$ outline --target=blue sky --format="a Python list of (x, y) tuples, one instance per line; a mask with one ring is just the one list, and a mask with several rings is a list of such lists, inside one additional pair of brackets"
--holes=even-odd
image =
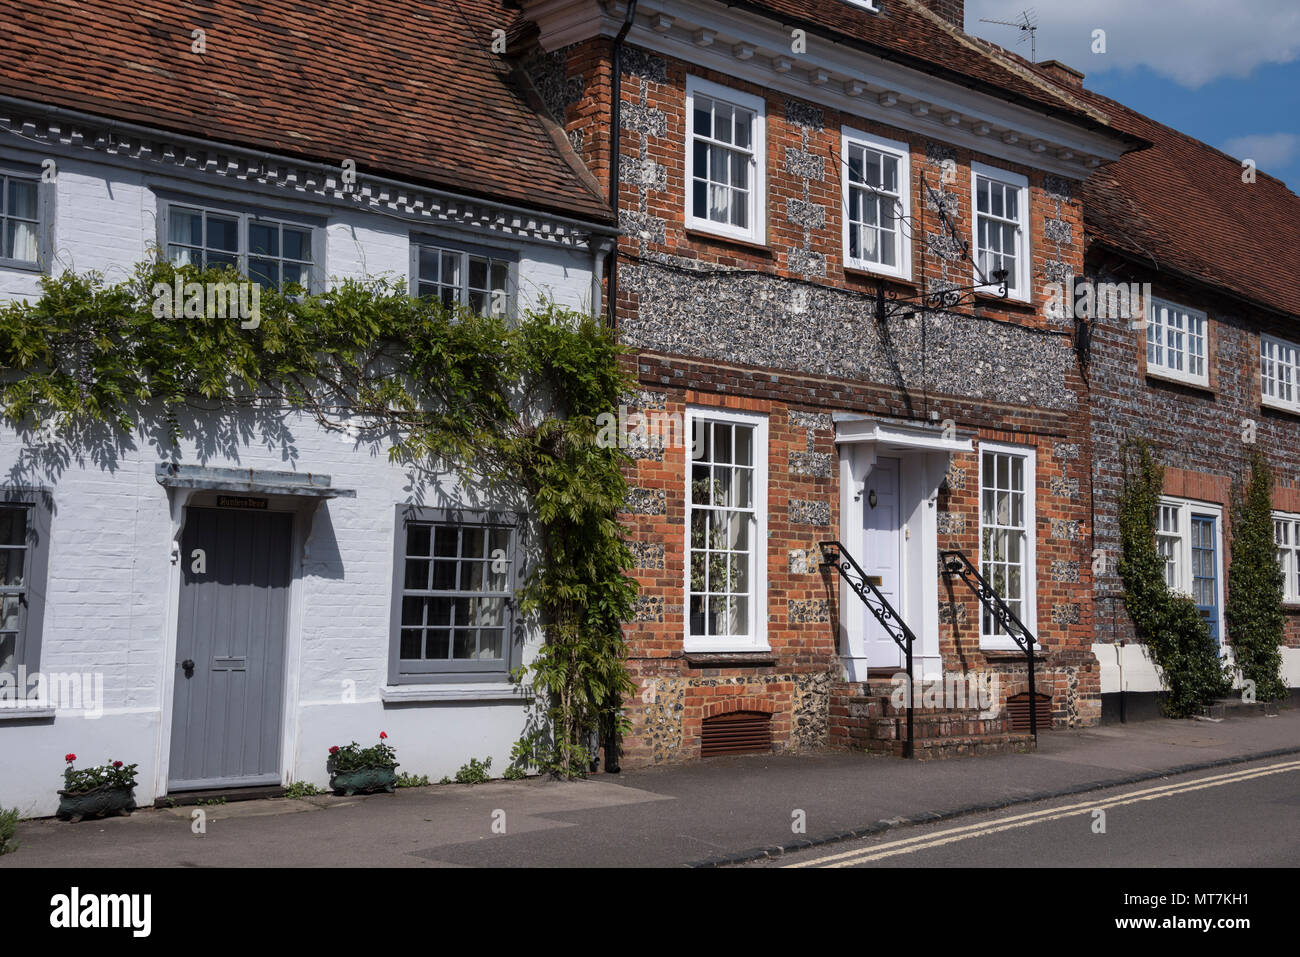
[(980, 22), (982, 18), (1019, 21), (1022, 10), (1033, 10), (1039, 61), (1056, 58), (1087, 74), (1084, 85), (1237, 157), (1254, 159), (1260, 169), (1285, 181), (1293, 191), (1300, 191), (1300, 0), (1053, 0), (966, 0), (966, 31), (997, 42), (1028, 58), (1030, 44), (1016, 28)]

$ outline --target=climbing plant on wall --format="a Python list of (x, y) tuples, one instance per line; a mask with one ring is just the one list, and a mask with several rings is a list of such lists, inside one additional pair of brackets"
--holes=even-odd
[(1236, 488), (1234, 497), (1232, 546), (1225, 617), (1235, 663), (1244, 680), (1253, 682), (1256, 700), (1275, 700), (1286, 696), (1287, 692), (1282, 678), (1280, 645), (1284, 638), (1283, 575), (1277, 559), (1272, 516), (1272, 471), (1265, 457), (1257, 448), (1250, 457), (1248, 474), (1243, 487)]
[(1163, 468), (1154, 458), (1146, 440), (1127, 438), (1122, 444), (1123, 480), (1118, 502), (1121, 548), (1118, 570), (1124, 589), (1125, 606), (1133, 622), (1137, 636), (1144, 642), (1165, 685), (1164, 709), (1172, 717), (1186, 717), (1228, 691), (1226, 675), (1218, 656), (1218, 647), (1190, 597), (1172, 592), (1165, 581), (1165, 559), (1157, 549), (1155, 535), (1156, 508), (1163, 486)]
[(390, 460), (435, 470), (453, 470), (505, 495), (523, 496), (541, 540), (540, 557), (519, 594), (521, 610), (539, 621), (547, 640), (531, 669), (532, 682), (546, 700), (553, 745), (546, 765), (569, 775), (586, 771), (589, 737), (632, 688), (620, 625), (631, 618), (637, 586), (624, 572), (632, 563), (616, 517), (627, 496), (620, 450), (596, 441), (596, 416), (614, 408), (629, 384), (619, 365), (619, 346), (597, 320), (548, 304), (510, 323), (408, 296), (404, 283), (345, 281), (325, 293), (261, 290), (255, 318), (232, 316), (229, 305), (210, 293), (191, 300), (189, 290), (242, 282), (236, 273), (146, 262), (126, 281), (110, 284), (101, 274), (46, 276), (39, 299), (0, 304), (0, 411), (12, 424), (53, 435), (65, 448), (88, 447), (115, 429), (120, 438), (157, 427), (170, 444), (236, 410), (276, 416), (295, 409), (330, 430), (351, 430), (387, 444)]

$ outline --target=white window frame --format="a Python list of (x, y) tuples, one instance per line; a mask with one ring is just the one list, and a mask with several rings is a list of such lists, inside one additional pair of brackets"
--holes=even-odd
[[(1278, 555), (1280, 567), (1284, 575), (1283, 599), (1286, 604), (1300, 604), (1300, 514), (1275, 511), (1271, 514), (1274, 522), (1274, 541), (1278, 551), (1284, 553)], [(1277, 542), (1279, 523), (1285, 523), (1287, 541), (1283, 544)]]
[[(977, 566), (984, 575), (984, 550), (983, 543), (984, 521), (983, 499), (985, 486), (984, 453), (1011, 455), (1024, 459), (1025, 495), (1024, 540), (1022, 544), (1024, 593), (1020, 618), (1022, 622), (1031, 633), (1037, 633), (1037, 572), (1036, 451), (1033, 447), (981, 441), (976, 448), (979, 464), (979, 530)], [(982, 607), (979, 612), (980, 647), (989, 650), (1019, 650), (1019, 646), (1010, 635), (989, 635), (984, 632), (984, 615)]]
[[(768, 445), (769, 423), (766, 415), (702, 406), (687, 407), (684, 423), (684, 433), (688, 443), (684, 460), (685, 499), (683, 593), (683, 650), (688, 653), (761, 652), (770, 650), (768, 643), (768, 517)], [(692, 465), (694, 458), (695, 425), (697, 421), (737, 424), (754, 428), (754, 473), (753, 494), (754, 524), (751, 530), (750, 568), (751, 598), (749, 612), (750, 634), (742, 639), (727, 635), (716, 639), (691, 634), (691, 591)]]
[[(217, 251), (236, 258), (236, 271), (250, 280), (249, 259), (275, 259), (282, 266), (287, 262), (309, 265), (309, 282), (305, 288), (307, 293), (321, 293), (326, 289), (326, 254), (325, 221), (316, 216), (302, 216), (272, 208), (167, 193), (158, 196), (158, 239), (159, 255), (163, 261), (172, 262), (170, 247), (174, 245), (190, 250), (199, 249), (204, 253), (204, 264), (208, 252)], [(299, 260), (283, 257), (283, 249), (275, 256), (261, 256), (251, 253), (250, 230), (251, 225), (286, 227), (307, 233), (311, 260)], [(202, 214), (204, 218), (204, 243), (199, 248), (190, 243), (172, 242), (170, 238), (171, 219), (177, 212)], [(210, 215), (236, 220), (236, 252), (219, 251), (207, 245), (207, 219)]]
[[(457, 304), (468, 309), (471, 291), (469, 284), (469, 258), (479, 258), (488, 260), (489, 287), (491, 283), (491, 270), (493, 265), (505, 266), (506, 271), (505, 302), (500, 304), (504, 311), (493, 311), (497, 303), (492, 289), (487, 290), (488, 315), (511, 321), (516, 318), (519, 265), (519, 255), (511, 250), (473, 245), (428, 234), (413, 234), (410, 243), (409, 270), (409, 291), (411, 296), (418, 296), (422, 280), (420, 274), (420, 250), (437, 250), (440, 254), (447, 253), (460, 257)], [(438, 283), (447, 286), (451, 284)]]
[[(1300, 413), (1300, 345), (1274, 336), (1260, 334), (1260, 373), (1261, 405), (1293, 412)], [(1290, 391), (1290, 399), (1283, 394), (1284, 388)], [(1270, 395), (1270, 379), (1273, 383)]]
[(1167, 506), (1179, 509), (1178, 549), (1176, 565), (1176, 583), (1171, 590), (1184, 597), (1192, 599), (1192, 547), (1191, 528), (1193, 514), (1215, 518), (1215, 550), (1216, 606), (1218, 613), (1217, 631), (1219, 643), (1221, 647), (1225, 636), (1225, 617), (1224, 600), (1225, 596), (1223, 534), (1223, 507), (1217, 504), (1171, 496), (1161, 496), (1158, 500), (1158, 506)]
[[(720, 85), (689, 74), (686, 85), (684, 220), (687, 228), (728, 238), (763, 245), (766, 238), (766, 175), (765, 102), (763, 98)], [(694, 180), (695, 98), (699, 94), (753, 112), (751, 132), (752, 159), (750, 164), (751, 186), (749, 193), (749, 228), (745, 229), (695, 216), (693, 212)]]
[[(1029, 182), (1026, 176), (973, 161), (971, 165), (971, 221), (972, 225), (971, 246), (976, 265), (973, 269), (973, 281), (979, 283), (981, 279), (978, 267), (979, 257), (979, 219), (982, 214), (978, 211), (978, 186), (981, 178), (988, 179), (1019, 190), (1018, 204), (1019, 242), (1017, 250), (1017, 269), (1014, 289), (1008, 288), (1008, 300), (1028, 303), (1032, 301), (1031, 278), (1032, 246), (1030, 228), (1030, 197)], [(980, 293), (997, 294), (999, 287), (995, 282), (977, 288)]]
[[(842, 245), (845, 268), (860, 270), (910, 281), (912, 277), (912, 252), (910, 238), (906, 233), (905, 226), (910, 216), (911, 183), (910, 148), (906, 143), (876, 136), (846, 125), (842, 127), (841, 143), (842, 225)], [(850, 221), (850, 199), (852, 186), (849, 174), (849, 156), (852, 147), (862, 147), (894, 157), (898, 162), (899, 200), (896, 210), (896, 262), (893, 267), (850, 256), (850, 240), (852, 225)]]
[[(1146, 353), (1146, 370), (1149, 375), (1199, 386), (1208, 386), (1210, 359), (1209, 352), (1210, 332), (1208, 316), (1205, 312), (1180, 305), (1169, 300), (1151, 296), (1148, 302), (1146, 316), (1144, 346)], [(1187, 320), (1183, 329), (1176, 331), (1180, 338), (1180, 351), (1184, 359), (1184, 366), (1188, 366), (1191, 355), (1191, 339), (1199, 337), (1201, 344), (1202, 373), (1193, 375), (1187, 368), (1177, 369), (1169, 361), (1170, 347), (1167, 321), (1156, 321), (1161, 309), (1180, 314)], [(1192, 323), (1199, 324), (1199, 334), (1193, 334)], [(1159, 343), (1152, 341), (1153, 334), (1161, 338)], [(1155, 358), (1157, 347), (1159, 359)]]

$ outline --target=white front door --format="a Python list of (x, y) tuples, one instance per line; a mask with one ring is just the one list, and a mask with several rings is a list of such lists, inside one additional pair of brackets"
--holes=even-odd
[[(862, 495), (863, 527), (862, 565), (865, 572), (896, 611), (903, 613), (901, 569), (901, 531), (899, 491), (899, 459), (878, 457), (866, 478)], [(870, 668), (900, 667), (904, 661), (902, 650), (871, 612), (864, 609), (866, 657)]]

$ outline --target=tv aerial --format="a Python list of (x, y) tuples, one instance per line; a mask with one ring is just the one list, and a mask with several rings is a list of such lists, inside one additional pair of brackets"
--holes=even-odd
[(1030, 8), (1021, 13), (1019, 21), (1010, 21), (981, 18), (980, 22), (1016, 27), (1022, 34), (1017, 42), (1023, 42), (1028, 37), (1031, 47), (1031, 62), (1036, 63), (1036, 31), (1038, 27), (1035, 10)]

